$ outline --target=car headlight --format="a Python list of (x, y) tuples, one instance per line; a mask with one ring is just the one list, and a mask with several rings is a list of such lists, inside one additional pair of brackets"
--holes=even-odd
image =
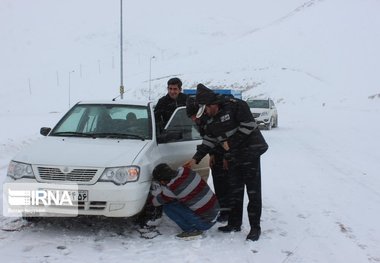
[(268, 116), (268, 112), (263, 112), (262, 111), (261, 116), (265, 117), (263, 116)]
[(140, 168), (137, 166), (126, 166), (124, 167), (123, 167), (106, 168), (103, 173), (99, 180), (99, 181), (108, 182), (112, 182), (116, 184), (117, 185), (123, 185), (127, 183), (128, 182), (133, 182), (138, 180), (140, 172)]
[(32, 166), (29, 164), (19, 162), (11, 161), (8, 167), (7, 176), (8, 176), (16, 180), (18, 179), (25, 178), (35, 178), (35, 176), (32, 169)]

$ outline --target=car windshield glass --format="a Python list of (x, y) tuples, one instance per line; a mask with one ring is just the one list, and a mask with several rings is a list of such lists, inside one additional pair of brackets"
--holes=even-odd
[(152, 138), (150, 113), (147, 106), (123, 105), (99, 104), (78, 104), (69, 111), (61, 120), (53, 130), (49, 136), (89, 137), (96, 138), (109, 138), (132, 139), (150, 139)]
[(250, 108), (269, 108), (269, 101), (267, 100), (248, 100), (247, 103), (248, 104)]

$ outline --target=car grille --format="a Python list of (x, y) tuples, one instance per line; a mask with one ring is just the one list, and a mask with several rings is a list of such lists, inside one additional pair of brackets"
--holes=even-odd
[(253, 117), (256, 118), (260, 116), (260, 113), (252, 113)]
[[(51, 208), (61, 210), (65, 209), (66, 210), (82, 210), (80, 211), (86, 210), (84, 211), (93, 210), (104, 210), (107, 206), (107, 202), (103, 201), (86, 201), (88, 202), (80, 201), (76, 201), (78, 202), (73, 201), (73, 206), (65, 205), (56, 205), (52, 204), (48, 206)], [(46, 208), (47, 207), (42, 204), (39, 204), (39, 207), (44, 208)]]
[(83, 182), (87, 182), (91, 181), (97, 172), (97, 169), (74, 169), (70, 172), (66, 173), (62, 172), (61, 169), (57, 168), (45, 167), (38, 167), (38, 171), (41, 179), (43, 180), (64, 181)]

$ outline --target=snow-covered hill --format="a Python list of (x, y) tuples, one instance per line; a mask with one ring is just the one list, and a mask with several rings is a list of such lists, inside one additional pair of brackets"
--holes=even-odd
[[(244, 97), (270, 96), (277, 102), (279, 114), (279, 128), (263, 133), (271, 148), (262, 158), (264, 207), (262, 220), (263, 236), (257, 243), (247, 243), (243, 240), (249, 229), (246, 216), (242, 232), (229, 235), (218, 233), (215, 226), (202, 241), (181, 242), (172, 237), (179, 230), (166, 217), (159, 228), (162, 235), (150, 240), (141, 239), (129, 222), (121, 220), (48, 220), (25, 228), (19, 232), (0, 231), (0, 254), (2, 259), (12, 262), (92, 262), (96, 261), (137, 262), (379, 262), (380, 228), (378, 224), (380, 217), (379, 140), (380, 88), (377, 74), (380, 67), (380, 21), (378, 0), (294, 0), (280, 1), (268, 0), (206, 1), (196, 0), (184, 3), (172, 0), (152, 1), (124, 1), (125, 29), (124, 33), (125, 61), (124, 80), (128, 96), (135, 98), (147, 97), (149, 90), (149, 65), (152, 61), (152, 99), (165, 94), (166, 82), (173, 74), (183, 79), (185, 88), (194, 87), (200, 82), (212, 87), (242, 89)], [(8, 161), (25, 145), (39, 138), (39, 127), (53, 125), (69, 107), (68, 87), (70, 78), (71, 106), (77, 100), (117, 97), (120, 83), (119, 50), (119, 1), (75, 0), (1, 0), (0, 5), (0, 122), (0, 178), (5, 178)], [(0, 226), (9, 226), (11, 219), (0, 216)]]

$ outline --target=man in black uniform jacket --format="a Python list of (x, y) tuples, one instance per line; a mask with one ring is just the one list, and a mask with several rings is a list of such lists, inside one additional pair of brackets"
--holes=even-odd
[(158, 126), (158, 131), (160, 132), (163, 130), (176, 108), (182, 106), (186, 106), (187, 95), (182, 93), (182, 82), (178, 77), (169, 79), (167, 88), (168, 92), (165, 96), (161, 97), (155, 107), (154, 111), (156, 123)]
[(232, 99), (225, 101), (219, 101), (217, 96), (214, 92), (200, 83), (197, 87), (196, 100), (200, 107), (197, 115), (200, 116), (204, 112), (210, 117), (206, 127), (206, 134), (203, 138), (202, 144), (197, 147), (197, 151), (192, 160), (185, 164), (191, 166), (200, 162), (203, 157), (218, 145), (222, 145), (226, 152), (224, 157), (228, 161), (230, 198), (231, 208), (227, 225), (217, 228), (221, 231), (227, 233), (241, 231), (243, 211), (244, 191), (244, 187), (247, 186), (247, 193), (249, 200), (247, 210), (251, 229), (246, 239), (254, 241), (258, 240), (261, 233), (260, 222), (262, 208), (260, 156), (269, 148), (256, 124), (254, 119), (246, 102), (236, 99)]
[[(227, 182), (228, 180), (228, 172), (227, 167), (224, 167), (223, 162), (225, 150), (219, 145), (212, 150), (209, 154), (210, 158), (209, 165), (211, 169), (215, 193), (219, 202), (220, 206), (220, 211), (219, 215), (217, 219), (218, 222), (227, 222), (229, 213), (228, 190), (229, 191)], [(205, 135), (206, 124), (209, 118), (204, 114), (198, 118), (196, 117), (199, 107), (195, 102), (195, 98), (189, 97), (186, 104), (186, 111), (187, 115), (196, 125), (196, 127), (202, 137)]]

